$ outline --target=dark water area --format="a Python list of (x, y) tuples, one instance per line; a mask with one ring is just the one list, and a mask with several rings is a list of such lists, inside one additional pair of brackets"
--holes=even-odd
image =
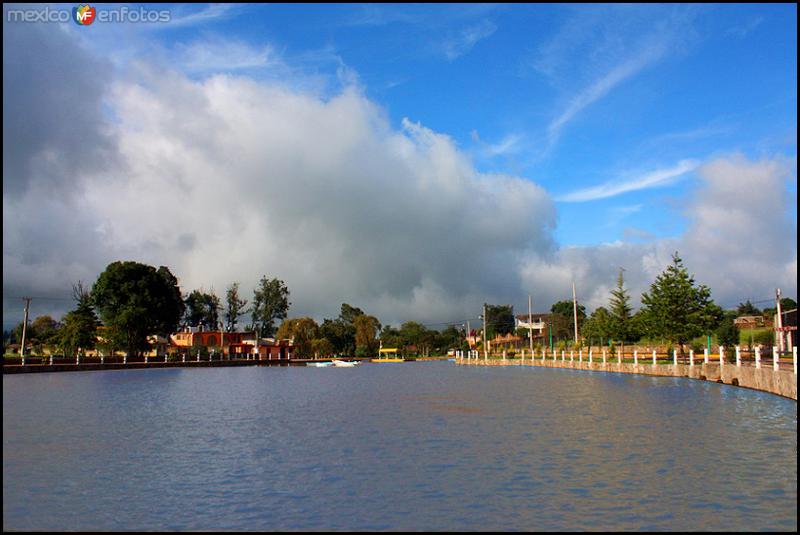
[(764, 393), (701, 381), (528, 367), (466, 367), (438, 361), (394, 364), (365, 364), (356, 368), (267, 367), (139, 370), (11, 375), (3, 377), (3, 530), (797, 530), (797, 402)]

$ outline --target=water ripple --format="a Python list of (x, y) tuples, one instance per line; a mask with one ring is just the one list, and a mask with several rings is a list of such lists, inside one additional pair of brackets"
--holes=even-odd
[(301, 368), (245, 368), (177, 369), (3, 376), (3, 529), (26, 530), (369, 530), (377, 531), (556, 530), (797, 530), (797, 402), (754, 391), (687, 380), (540, 368), (466, 368), (443, 363), (418, 363), (400, 366), (367, 365), (341, 373)]

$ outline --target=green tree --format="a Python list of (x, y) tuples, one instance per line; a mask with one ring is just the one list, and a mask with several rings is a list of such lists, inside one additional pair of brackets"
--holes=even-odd
[(464, 339), (464, 333), (454, 326), (449, 326), (439, 332), (435, 346), (435, 351), (440, 355), (450, 349), (455, 349), (460, 348)]
[(292, 339), (293, 342), (294, 354), (301, 357), (310, 358), (314, 356), (314, 341), (320, 337), (319, 325), (310, 317), (302, 317), (284, 320), (277, 332), (276, 337), (280, 339)]
[[(719, 345), (724, 346), (730, 350), (739, 344), (740, 333), (734, 322), (734, 318), (726, 314), (720, 323), (716, 331), (717, 339)], [(734, 353), (729, 352), (729, 356)]]
[(591, 344), (592, 342), (601, 344), (610, 338), (612, 330), (613, 318), (611, 314), (603, 307), (598, 307), (584, 323), (583, 330), (583, 337)]
[[(564, 300), (555, 303), (551, 307), (551, 319), (553, 327), (553, 336), (562, 339), (574, 339), (574, 312), (573, 301), (569, 300)], [(586, 319), (586, 311), (584, 305), (578, 304), (577, 310), (579, 335), (582, 330), (583, 323)]]
[(409, 321), (402, 324), (400, 328), (400, 337), (404, 347), (413, 346), (418, 350), (422, 345), (426, 337), (428, 329), (423, 325), (417, 322)]
[(354, 320), (365, 313), (359, 308), (343, 303), (340, 309), (340, 314), (338, 318), (334, 319), (325, 319), (320, 327), (321, 335), (329, 341), (337, 354), (354, 355), (356, 350), (356, 340), (355, 342), (356, 330), (354, 324)]
[(493, 305), (485, 304), (486, 316), (486, 321), (487, 329), (490, 339), (497, 335), (504, 335), (513, 333), (516, 325), (512, 305)]
[(317, 338), (312, 340), (311, 347), (313, 354), (315, 358), (324, 357), (333, 355), (335, 351), (333, 346), (330, 341), (325, 338)]
[(405, 344), (401, 335), (400, 330), (390, 325), (385, 325), (380, 334), (380, 342), (384, 348), (401, 348), (405, 346)]
[[(780, 302), (782, 312), (793, 309), (797, 308), (797, 304), (795, 300), (790, 298), (781, 298)], [(772, 307), (770, 308), (765, 308), (762, 313), (765, 317), (771, 320), (777, 313), (777, 307)]]
[(739, 303), (736, 313), (737, 313), (737, 316), (756, 315), (761, 315), (761, 310), (756, 307), (748, 300), (744, 303)]
[(355, 329), (355, 335), (356, 355), (366, 357), (377, 356), (379, 343), (376, 335), (380, 332), (381, 325), (378, 319), (373, 316), (362, 314), (354, 318), (353, 322)]
[(219, 298), (216, 295), (198, 290), (194, 290), (185, 298), (185, 320), (188, 325), (195, 327), (201, 326), (205, 329), (216, 329), (219, 324), (219, 311), (221, 307)]
[(611, 298), (609, 303), (610, 311), (609, 334), (611, 338), (622, 343), (634, 341), (637, 337), (635, 335), (632, 323), (632, 309), (630, 305), (630, 298), (624, 286), (623, 273), (623, 269), (621, 268), (618, 276), (616, 288), (611, 291)]
[(270, 337), (274, 335), (276, 328), (275, 321), (286, 318), (291, 303), (289, 301), (289, 291), (284, 282), (276, 278), (268, 279), (264, 276), (254, 291), (252, 318), (253, 322), (259, 329), (261, 336)]
[(342, 303), (341, 307), (339, 319), (348, 324), (353, 325), (356, 318), (365, 314), (362, 309), (350, 305), (346, 303)]
[(155, 334), (166, 336), (175, 331), (184, 312), (184, 306), (177, 280), (167, 267), (162, 266), (157, 270), (152, 266), (131, 261), (119, 262), (110, 263), (94, 284), (91, 293), (92, 300), (104, 324), (109, 328), (114, 345), (125, 348), (130, 356), (137, 356), (149, 349), (148, 336)]
[(672, 256), (673, 262), (652, 284), (649, 292), (642, 294), (643, 317), (647, 334), (654, 338), (661, 338), (680, 345), (683, 353), (683, 345), (698, 336), (712, 332), (718, 324), (722, 316), (722, 309), (712, 302), (710, 289), (703, 285), (695, 285), (694, 277), (690, 276), (677, 252)]
[(235, 282), (226, 290), (226, 300), (227, 308), (225, 312), (225, 327), (227, 332), (235, 332), (239, 318), (249, 311), (245, 308), (248, 302), (248, 301), (239, 297), (239, 283)]
[(66, 314), (63, 320), (63, 325), (59, 332), (60, 344), (66, 355), (74, 356), (80, 351), (96, 348), (97, 338), (97, 329), (99, 322), (94, 310), (91, 294), (83, 288), (81, 281), (73, 286), (73, 295), (77, 302), (76, 309)]

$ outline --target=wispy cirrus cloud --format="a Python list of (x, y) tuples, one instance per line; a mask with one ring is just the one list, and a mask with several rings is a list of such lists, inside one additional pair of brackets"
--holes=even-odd
[(178, 44), (176, 48), (178, 52), (178, 63), (185, 71), (198, 73), (209, 72), (222, 72), (282, 65), (282, 61), (270, 45), (255, 46), (239, 41), (217, 39), (196, 41), (189, 44)]
[(199, 11), (186, 13), (184, 9), (172, 9), (170, 23), (166, 25), (160, 25), (160, 27), (167, 28), (171, 28), (193, 26), (203, 24), (234, 15), (244, 4), (232, 4), (210, 4)]
[(484, 20), (476, 24), (463, 28), (442, 43), (442, 50), (446, 58), (450, 61), (452, 61), (469, 52), (478, 42), (491, 36), (497, 30), (497, 26), (489, 20)]
[(482, 140), (476, 130), (471, 131), (471, 137), (478, 147), (476, 152), (481, 156), (489, 158), (493, 158), (499, 156), (505, 156), (516, 153), (523, 149), (523, 137), (519, 134), (514, 133), (506, 135), (500, 140), (494, 143), (490, 143)]
[(592, 7), (574, 11), (551, 39), (542, 44), (535, 55), (526, 65), (545, 76), (551, 84), (559, 88), (562, 95), (558, 111), (546, 126), (546, 153), (557, 144), (565, 128), (589, 107), (601, 100), (625, 82), (667, 58), (684, 51), (694, 38), (692, 23), (696, 13), (695, 8), (680, 6), (646, 6), (613, 5)]
[(583, 202), (612, 197), (628, 192), (664, 186), (673, 183), (684, 175), (694, 170), (699, 166), (699, 162), (695, 160), (682, 160), (676, 165), (670, 168), (653, 171), (630, 180), (618, 181), (611, 181), (595, 186), (582, 189), (561, 196), (555, 199), (561, 202)]
[(645, 49), (637, 55), (616, 66), (610, 71), (574, 96), (564, 110), (554, 119), (550, 123), (547, 130), (548, 140), (551, 145), (555, 144), (560, 136), (562, 129), (584, 109), (605, 96), (618, 85), (660, 59), (667, 50), (661, 43)]

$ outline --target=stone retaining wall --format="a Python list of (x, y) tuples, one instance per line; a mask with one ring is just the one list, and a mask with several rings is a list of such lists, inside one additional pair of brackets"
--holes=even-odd
[(536, 366), (554, 368), (559, 368), (672, 377), (684, 377), (701, 380), (706, 380), (763, 391), (792, 399), (797, 400), (797, 375), (792, 371), (781, 370), (775, 371), (772, 366), (759, 368), (730, 364), (708, 363), (700, 362), (692, 366), (685, 364), (658, 364), (605, 362), (571, 361), (532, 359), (465, 359), (456, 359), (456, 363), (462, 365), (512, 366)]

